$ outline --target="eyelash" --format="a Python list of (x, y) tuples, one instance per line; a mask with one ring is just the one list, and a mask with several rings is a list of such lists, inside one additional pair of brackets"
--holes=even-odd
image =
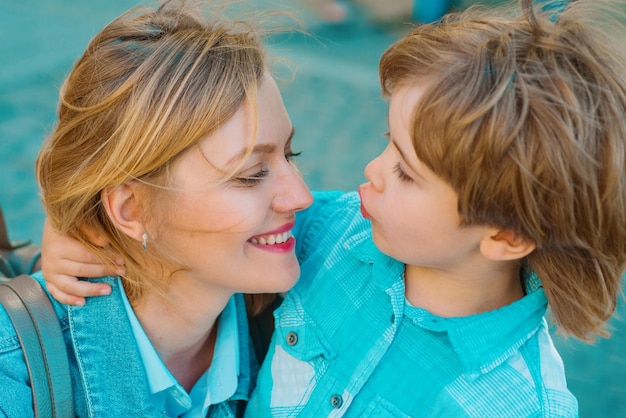
[(285, 159), (289, 162), (293, 162), (293, 159), (301, 155), (301, 152), (294, 152), (290, 151), (285, 154)]
[(413, 182), (413, 179), (402, 170), (399, 163), (397, 163), (394, 167), (393, 171), (397, 174), (398, 177), (401, 181), (409, 183), (409, 182)]
[(269, 174), (269, 170), (265, 169), (263, 169), (258, 172), (252, 175), (253, 176), (235, 178), (237, 182), (244, 186), (253, 186), (259, 183)]
[[(266, 178), (270, 171), (266, 169), (263, 169), (258, 172), (250, 176), (246, 177), (241, 177), (234, 179), (239, 183), (244, 186), (250, 187), (254, 186), (258, 184)], [(293, 159), (301, 154), (301, 152), (295, 153), (290, 151), (285, 154), (285, 158), (289, 163), (293, 163)]]

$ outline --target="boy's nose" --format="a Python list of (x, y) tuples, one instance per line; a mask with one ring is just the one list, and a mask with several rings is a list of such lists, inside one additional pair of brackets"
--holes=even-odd
[(375, 190), (381, 191), (383, 186), (383, 180), (380, 174), (379, 165), (381, 156), (379, 156), (370, 161), (366, 166), (364, 170), (364, 174), (366, 178), (372, 185)]

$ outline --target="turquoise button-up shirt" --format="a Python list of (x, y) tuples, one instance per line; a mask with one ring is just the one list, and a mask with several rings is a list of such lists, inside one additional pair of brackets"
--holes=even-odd
[(247, 410), (247, 416), (360, 417), (577, 417), (577, 401), (567, 388), (563, 364), (552, 343), (544, 316), (548, 302), (535, 274), (526, 275), (526, 296), (512, 304), (491, 312), (459, 318), (440, 318), (407, 303), (404, 294), (404, 265), (379, 252), (371, 240), (370, 224), (360, 215), (358, 195), (327, 193), (318, 193), (312, 207), (299, 215), (296, 224), (297, 253), (302, 266), (302, 277), (275, 312), (276, 330)]

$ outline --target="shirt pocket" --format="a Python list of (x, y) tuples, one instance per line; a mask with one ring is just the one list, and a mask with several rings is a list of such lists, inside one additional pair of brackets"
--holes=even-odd
[(273, 385), (270, 403), (270, 407), (295, 407), (305, 405), (316, 383), (323, 375), (328, 367), (329, 361), (336, 357), (336, 353), (323, 335), (321, 330), (304, 310), (298, 295), (292, 292), (286, 296), (280, 307), (274, 312), (275, 322), (274, 348), (271, 360), (271, 370)]

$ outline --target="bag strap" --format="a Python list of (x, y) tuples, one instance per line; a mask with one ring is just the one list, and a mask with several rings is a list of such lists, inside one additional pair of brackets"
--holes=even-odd
[(5, 308), (14, 326), (25, 357), (32, 388), (35, 417), (74, 417), (74, 405), (68, 357), (60, 325), (49, 298), (37, 281), (27, 275), (20, 275), (0, 285), (0, 302)]
[(34, 245), (29, 241), (10, 242), (2, 209), (0, 206), (0, 277), (0, 281), (6, 281), (6, 278), (11, 278), (21, 274), (30, 274), (41, 269), (41, 255), (40, 246)]

